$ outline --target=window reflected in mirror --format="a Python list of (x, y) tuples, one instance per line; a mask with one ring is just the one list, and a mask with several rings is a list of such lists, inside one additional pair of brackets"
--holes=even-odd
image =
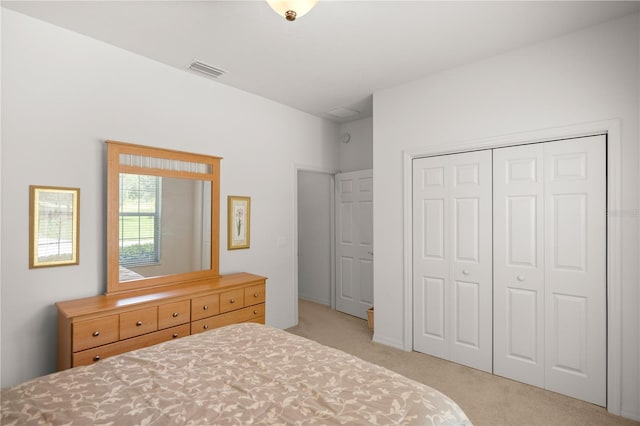
[(210, 234), (211, 184), (207, 181), (121, 173), (120, 177), (119, 218), (119, 248), (120, 282), (144, 278), (204, 270), (210, 268), (210, 241), (206, 236)]

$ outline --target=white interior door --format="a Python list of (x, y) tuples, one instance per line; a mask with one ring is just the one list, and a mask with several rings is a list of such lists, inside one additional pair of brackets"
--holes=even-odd
[(493, 150), (494, 247), (494, 374), (544, 388), (545, 355), (544, 346), (544, 277), (545, 273), (544, 228), (544, 189), (543, 144), (535, 144)]
[(373, 177), (372, 170), (359, 171), (339, 174), (335, 175), (336, 193), (336, 310), (365, 319), (367, 318), (367, 309), (373, 305)]
[(590, 137), (494, 150), (494, 373), (601, 405), (606, 405), (606, 140), (604, 136)]
[(450, 346), (450, 239), (451, 218), (450, 213), (450, 178), (448, 156), (439, 156), (413, 160), (413, 323), (413, 341), (414, 350), (449, 360), (451, 355)]
[(450, 157), (452, 183), (451, 190), (451, 213), (452, 217), (451, 242), (451, 298), (452, 314), (451, 318), (452, 352), (451, 359), (456, 362), (489, 372), (492, 371), (492, 228), (492, 172), (490, 151), (471, 152)]
[(486, 371), (492, 372), (492, 250), (491, 151), (479, 151), (470, 153), (433, 157), (415, 160), (413, 165), (414, 275), (414, 349)]
[(545, 305), (546, 368), (545, 377), (547, 389), (588, 401), (602, 406), (606, 404), (606, 136), (594, 136), (586, 138), (544, 144), (545, 178), (545, 282), (546, 286)]

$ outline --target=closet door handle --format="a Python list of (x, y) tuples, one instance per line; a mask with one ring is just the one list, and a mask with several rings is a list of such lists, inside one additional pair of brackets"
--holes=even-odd
[(517, 275), (517, 280), (521, 282), (525, 281), (525, 277), (521, 275), (519, 275), (518, 277)]
[(464, 269), (462, 271), (463, 276), (464, 275), (469, 275), (470, 272), (468, 270)]

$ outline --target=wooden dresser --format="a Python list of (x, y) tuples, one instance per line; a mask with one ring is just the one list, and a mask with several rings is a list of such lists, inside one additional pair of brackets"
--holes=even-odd
[(56, 303), (58, 311), (58, 370), (92, 363), (104, 358), (221, 326), (242, 322), (265, 323), (265, 292), (266, 278), (248, 273), (239, 273), (150, 289), (65, 301)]

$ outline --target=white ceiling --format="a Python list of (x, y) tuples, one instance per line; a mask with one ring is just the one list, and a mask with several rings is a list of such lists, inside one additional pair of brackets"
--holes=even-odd
[[(197, 59), (226, 71), (217, 81), (337, 122), (345, 122), (371, 115), (373, 92), (408, 82), (433, 73), (568, 33), (640, 10), (640, 2), (582, 1), (485, 2), (481, 1), (349, 1), (321, 0), (309, 14), (290, 23), (274, 13), (264, 1), (223, 1), (2, 1), (3, 6), (131, 51), (185, 71), (188, 64)], [(360, 111), (357, 115), (340, 119), (327, 112), (340, 107)]]

